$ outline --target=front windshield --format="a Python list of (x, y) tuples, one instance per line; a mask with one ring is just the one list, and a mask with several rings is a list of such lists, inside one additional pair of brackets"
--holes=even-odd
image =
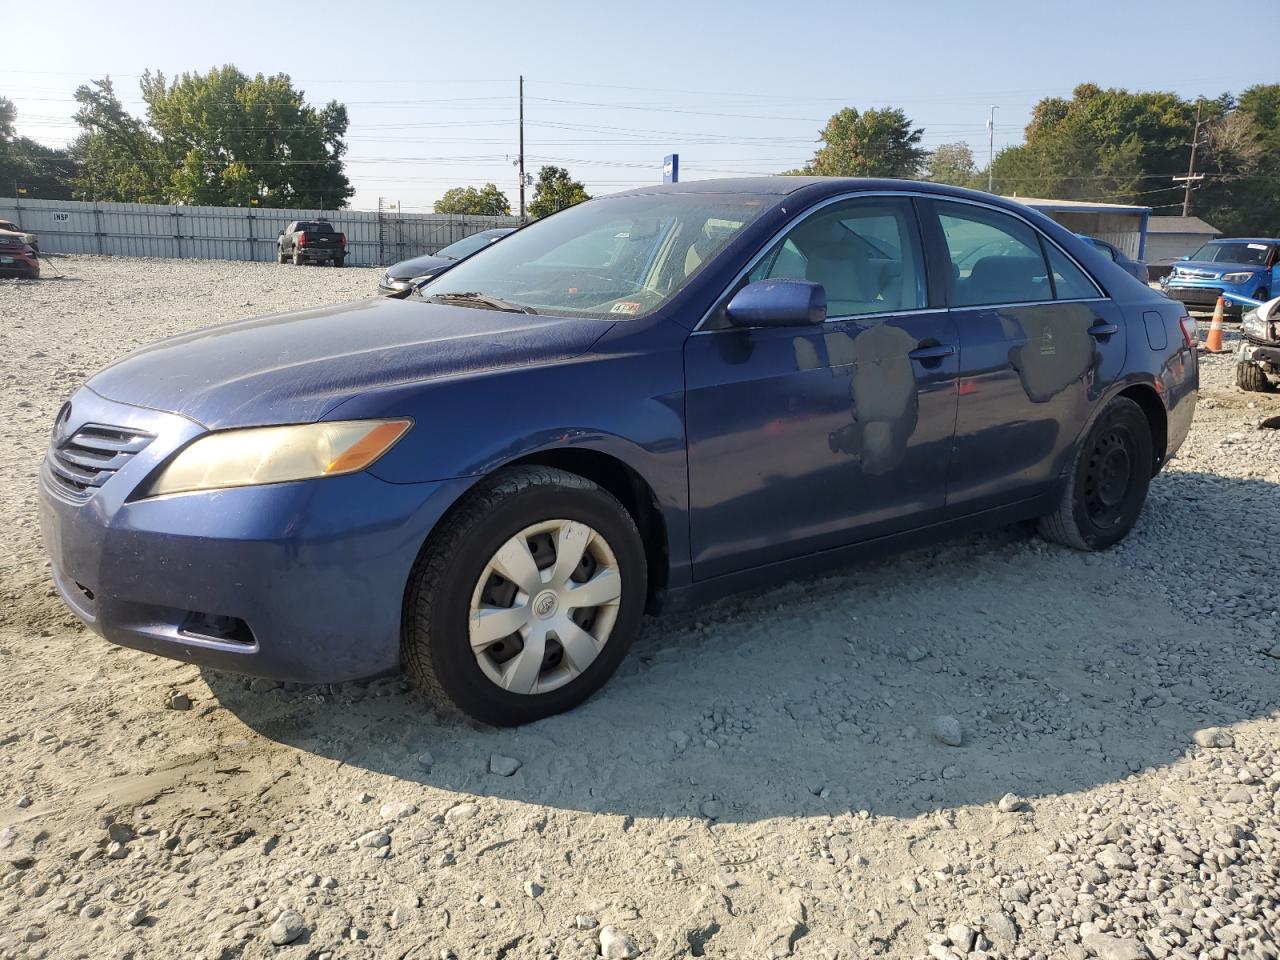
[(662, 306), (773, 200), (756, 196), (669, 193), (609, 198), (584, 203), (529, 226), (453, 268), (420, 289), (425, 299), (467, 297), (472, 305), (493, 308), (493, 301), (543, 314), (625, 319), (643, 316)]
[(468, 256), (500, 238), (501, 237), (486, 233), (480, 233), (465, 238), (440, 249), (435, 256), (458, 260)]
[(1202, 261), (1262, 265), (1266, 263), (1268, 254), (1271, 248), (1268, 244), (1242, 241), (1237, 242), (1207, 243), (1189, 259)]

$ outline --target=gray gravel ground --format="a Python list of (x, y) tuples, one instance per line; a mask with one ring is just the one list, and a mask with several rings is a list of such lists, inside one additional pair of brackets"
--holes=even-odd
[(213, 322), (366, 295), (377, 271), (79, 257), (56, 260), (66, 279), (0, 283), (0, 673), (0, 957), (415, 958), (761, 957), (1276, 958), (1280, 955), (1280, 619), (1277, 612), (1280, 433), (1257, 424), (1280, 413), (1280, 397), (1238, 392), (1227, 356), (1204, 359), (1202, 407), (1183, 454), (1154, 482), (1145, 515), (1124, 545), (1088, 557), (1042, 543), (1024, 527), (968, 538), (647, 625), (637, 648), (604, 693), (573, 713), (511, 732), (482, 729), (442, 717), (400, 681), (299, 688), (217, 674), (109, 646), (84, 629), (52, 596), (38, 541), (31, 491), (56, 407), (93, 369), (140, 343)]

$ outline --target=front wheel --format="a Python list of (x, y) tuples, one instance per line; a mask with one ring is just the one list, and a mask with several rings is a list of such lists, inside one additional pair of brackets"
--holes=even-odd
[(1078, 449), (1057, 509), (1040, 521), (1039, 531), (1046, 539), (1083, 551), (1096, 551), (1112, 546), (1126, 536), (1138, 518), (1144, 504), (1154, 464), (1151, 431), (1145, 415), (1136, 402), (1119, 396), (1107, 404), (1090, 429)]
[(617, 668), (638, 631), (646, 594), (646, 560), (640, 535), (631, 516), (611, 494), (585, 478), (555, 468), (532, 466), (503, 471), (468, 493), (429, 541), (409, 580), (403, 619), (402, 656), (413, 681), (431, 696), (483, 722), (505, 726), (530, 722), (574, 707), (603, 685)]
[(1238, 362), (1236, 368), (1236, 380), (1237, 386), (1246, 391), (1253, 392), (1271, 392), (1273, 387), (1265, 371), (1255, 364), (1250, 362)]

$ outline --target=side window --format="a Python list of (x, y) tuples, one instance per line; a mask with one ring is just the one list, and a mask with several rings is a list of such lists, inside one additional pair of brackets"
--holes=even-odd
[(900, 198), (870, 198), (839, 203), (821, 210), (794, 227), (751, 271), (747, 281), (776, 278), (804, 279), (824, 285), (830, 318), (896, 312), (923, 308), (927, 304), (920, 246), (911, 202)]
[(1052, 243), (1046, 242), (1045, 246), (1053, 276), (1056, 299), (1062, 300), (1096, 298), (1100, 295), (1098, 289), (1088, 276), (1057, 248)]
[(953, 306), (968, 306), (1043, 301), (1054, 299), (1046, 264), (1035, 230), (1018, 219), (983, 207), (939, 201), (936, 207), (951, 261)]

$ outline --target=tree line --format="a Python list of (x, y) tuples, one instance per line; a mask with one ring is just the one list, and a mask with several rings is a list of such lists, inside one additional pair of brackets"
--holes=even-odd
[[(1035, 106), (1022, 143), (1002, 149), (988, 166), (979, 166), (967, 142), (923, 148), (924, 131), (899, 108), (838, 110), (820, 131), (811, 162), (789, 174), (911, 178), (983, 189), (1010, 196), (1092, 200), (1150, 206), (1156, 214), (1180, 214), (1184, 188), (1172, 178), (1187, 174), (1192, 142), (1196, 142), (1196, 172), (1205, 175), (1194, 187), (1191, 210), (1228, 234), (1273, 234), (1280, 201), (1280, 84), (1256, 85), (1240, 93), (1193, 101), (1170, 92), (1114, 90), (1083, 83), (1068, 98), (1046, 97)], [(17, 135), (14, 104), (0, 96), (0, 193), (15, 187), (37, 197), (215, 205), (332, 208), (343, 207), (354, 193), (343, 167), (348, 123), (346, 107), (335, 100), (315, 108), (285, 74), (248, 76), (231, 65), (169, 79), (159, 72), (144, 73), (140, 86), (146, 116), (134, 117), (124, 108), (109, 77), (92, 81), (76, 89), (78, 135), (64, 151)], [(528, 213), (537, 218), (590, 197), (565, 168), (544, 165), (538, 173)], [(470, 215), (510, 215), (508, 196), (493, 183), (449, 189), (434, 206), (437, 212)]]

